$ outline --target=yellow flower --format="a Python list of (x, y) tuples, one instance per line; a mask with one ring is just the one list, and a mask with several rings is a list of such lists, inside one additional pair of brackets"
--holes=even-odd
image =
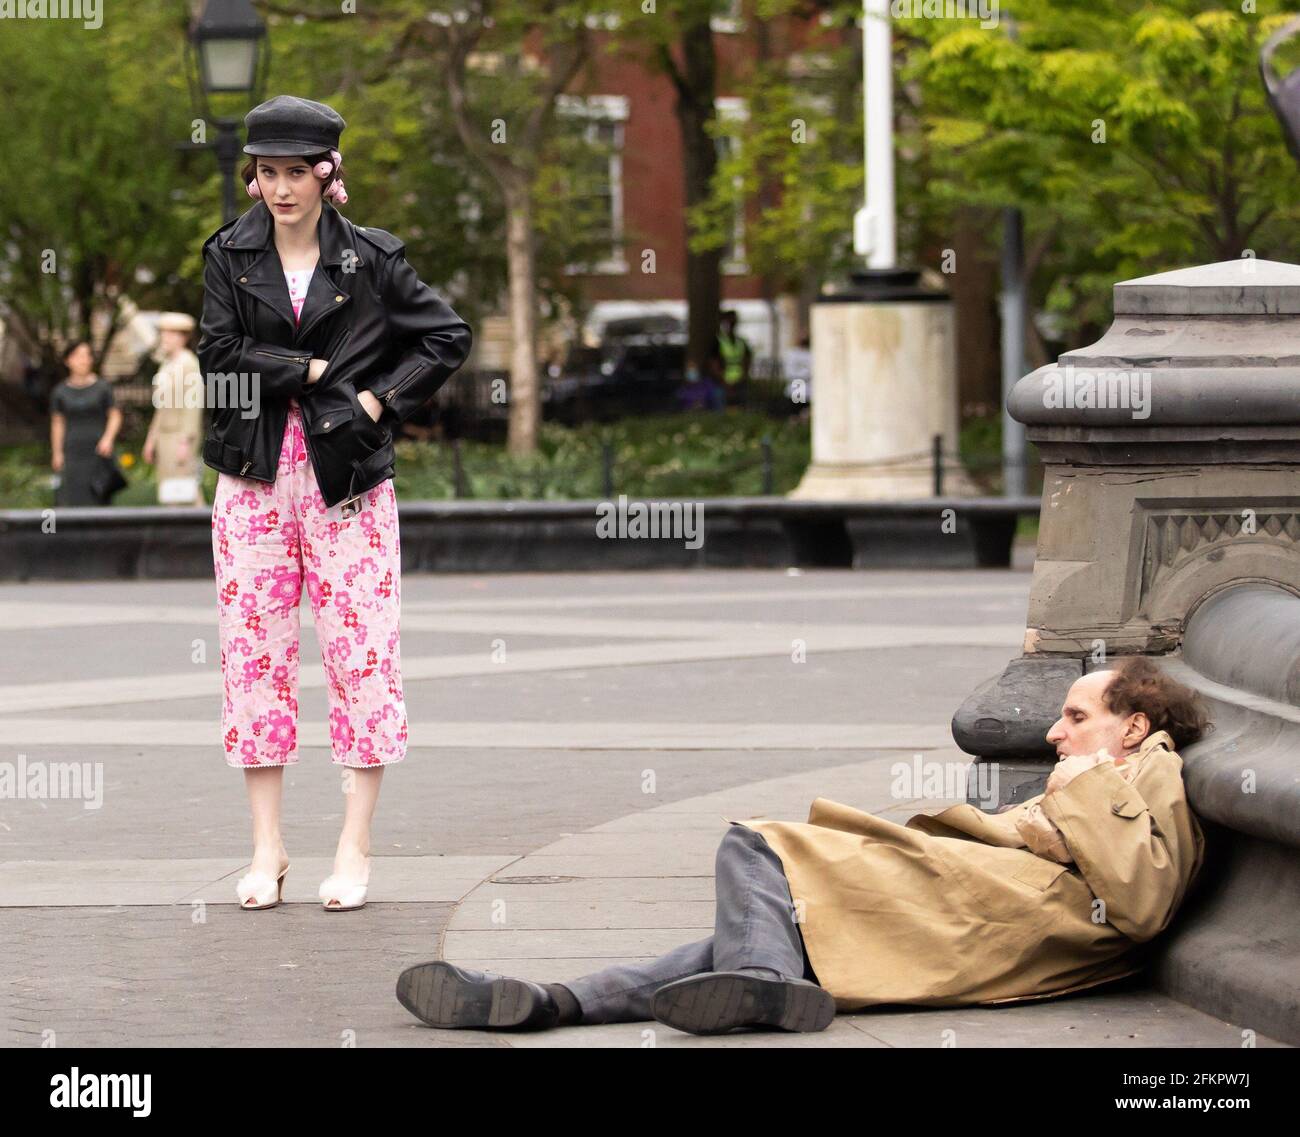
[(134, 464), (135, 459), (133, 454), (128, 452), (122, 454), (120, 459), (121, 463), (124, 467), (129, 468)]

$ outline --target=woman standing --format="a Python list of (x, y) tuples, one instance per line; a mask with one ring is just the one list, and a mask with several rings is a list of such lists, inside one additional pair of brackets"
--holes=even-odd
[(472, 331), (405, 261), (403, 242), (383, 230), (352, 225), (329, 202), (346, 203), (337, 139), (346, 122), (325, 103), (279, 95), (248, 112), (245, 182), (257, 205), (210, 236), (204, 246), (205, 295), (198, 352), (213, 416), (203, 448), (203, 461), (219, 471), (212, 520), (224, 690), (222, 725), (227, 764), (244, 769), (253, 821), (254, 849), (249, 873), (236, 886), (241, 905), (258, 909), (279, 903), (289, 860), (281, 838), (280, 808), (283, 767), (298, 762), (298, 603), (306, 584), (326, 668), (332, 762), (344, 768), (345, 817), (332, 868), (319, 893), (326, 910), (358, 909), (365, 901), (369, 876), (370, 827), (384, 769), (406, 756), (407, 728), (399, 652), (400, 556), (392, 428), (420, 408), (467, 359)]
[(62, 476), (55, 498), (56, 506), (107, 505), (110, 497), (104, 492), (106, 459), (112, 459), (114, 442), (122, 423), (122, 414), (115, 404), (111, 385), (93, 372), (93, 350), (88, 341), (78, 340), (65, 350), (62, 358), (70, 376), (55, 386), (51, 394), (51, 468)]
[(204, 505), (198, 465), (203, 411), (202, 401), (195, 397), (195, 387), (202, 389), (199, 361), (187, 345), (195, 323), (192, 316), (179, 312), (165, 312), (158, 321), (159, 339), (158, 351), (162, 364), (154, 379), (153, 403), (156, 409), (142, 451), (143, 461), (155, 465), (158, 499), (161, 504)]

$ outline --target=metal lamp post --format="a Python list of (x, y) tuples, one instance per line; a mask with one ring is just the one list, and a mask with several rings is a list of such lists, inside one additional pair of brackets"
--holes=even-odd
[(854, 252), (865, 258), (870, 269), (896, 269), (895, 194), (893, 136), (892, 38), (888, 0), (863, 0), (863, 63), (865, 200), (854, 219)]
[(939, 495), (970, 496), (976, 488), (955, 456), (958, 440), (956, 385), (955, 318), (948, 294), (922, 283), (920, 269), (899, 267), (897, 254), (890, 6), (888, 0), (862, 0), (865, 201), (853, 220), (854, 250), (866, 264), (849, 272), (847, 282), (828, 282), (811, 308), (811, 332), (815, 397), (812, 404), (812, 462), (790, 498), (828, 500), (897, 500)]
[(212, 115), (208, 98), (213, 95), (235, 94), (249, 96), (253, 102), (260, 102), (269, 63), (269, 42), (266, 26), (248, 0), (207, 0), (200, 17), (191, 25), (186, 48), (187, 60), (186, 74), (190, 84), (192, 102), (200, 111), (201, 117), (218, 128), (216, 142), (186, 143), (185, 149), (203, 148), (215, 151), (223, 182), (223, 223), (237, 216), (235, 173), (242, 152), (239, 143), (240, 119)]

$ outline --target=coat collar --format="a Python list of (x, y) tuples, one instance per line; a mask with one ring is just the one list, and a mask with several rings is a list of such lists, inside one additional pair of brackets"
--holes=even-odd
[[(328, 201), (322, 201), (321, 215), (318, 221), (317, 230), (321, 264), (340, 265), (346, 261), (359, 265), (366, 264), (364, 251), (356, 237), (353, 225)], [(221, 241), (222, 248), (274, 251), (274, 221), (269, 208), (264, 202), (260, 201), (238, 219)]]
[(356, 235), (354, 226), (328, 202), (323, 201), (316, 232), (321, 255), (310, 280), (300, 319), (295, 319), (281, 260), (274, 241), (274, 219), (264, 202), (260, 201), (237, 220), (221, 240), (222, 249), (252, 251), (253, 259), (235, 275), (236, 284), (270, 307), (284, 321), (289, 341), (297, 345), (325, 315), (347, 308), (357, 267), (367, 264), (367, 255)]
[(1171, 751), (1177, 751), (1172, 737), (1167, 731), (1160, 731), (1149, 735), (1139, 746), (1135, 756), (1144, 757), (1154, 748), (1161, 745)]
[(1171, 735), (1165, 731), (1160, 731), (1148, 735), (1134, 752), (1129, 755), (1125, 761), (1138, 765), (1142, 765), (1150, 755), (1161, 748), (1176, 753), (1176, 748)]

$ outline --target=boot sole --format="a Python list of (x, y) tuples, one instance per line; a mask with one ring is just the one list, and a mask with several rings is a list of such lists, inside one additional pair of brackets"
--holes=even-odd
[(400, 1004), (428, 1026), (444, 1028), (507, 1028), (522, 1025), (537, 1008), (537, 999), (534, 992), (522, 982), (506, 977), (489, 980), (475, 980), (444, 960), (411, 966), (400, 973), (396, 987), (396, 996)]
[(677, 981), (659, 989), (652, 999), (652, 1012), (656, 1020), (680, 1030), (694, 1034), (714, 1034), (745, 1026), (766, 1026), (792, 1032), (815, 1032), (827, 1029), (836, 1014), (834, 1000), (825, 990), (817, 986), (787, 983), (762, 977), (721, 973), (712, 973)]

